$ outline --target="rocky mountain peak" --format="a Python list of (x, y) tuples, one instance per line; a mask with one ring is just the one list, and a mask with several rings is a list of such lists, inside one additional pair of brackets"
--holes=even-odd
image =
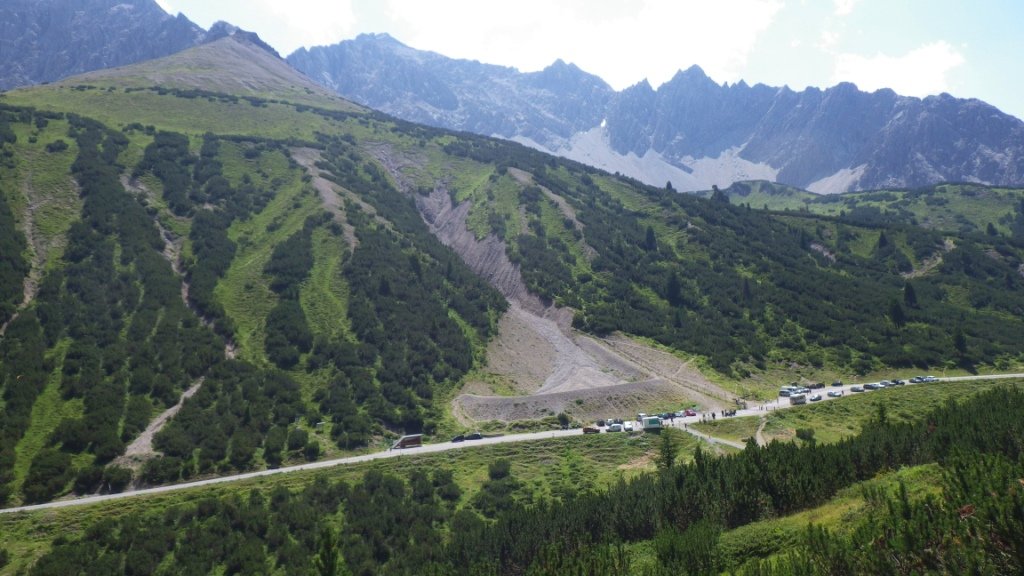
[(271, 54), (281, 60), (280, 54), (275, 49), (265, 42), (255, 33), (244, 30), (225, 21), (218, 21), (212, 25), (205, 38), (205, 42), (211, 42), (221, 38), (230, 36), (253, 45)]

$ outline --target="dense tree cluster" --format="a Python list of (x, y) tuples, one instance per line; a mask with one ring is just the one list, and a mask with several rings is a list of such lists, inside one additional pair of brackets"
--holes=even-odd
[(322, 217), (309, 217), (301, 229), (275, 248), (263, 271), (271, 278), (270, 287), (279, 297), (278, 304), (268, 313), (265, 346), (268, 358), (280, 368), (287, 369), (297, 365), (301, 355), (311, 351), (313, 343), (313, 336), (299, 300), (301, 282), (305, 280), (313, 266), (312, 233), (316, 226), (330, 222), (330, 215), (325, 213)]
[(25, 257), (27, 244), (23, 233), (18, 229), (4, 190), (0, 190), (0, 326), (9, 321), (14, 312), (21, 303), (23, 296), (23, 281), (29, 270), (29, 265)]
[(156, 461), (156, 467), (148, 481), (153, 484), (164, 483), (221, 470), (248, 469), (254, 465), (257, 449), (269, 441), (272, 447), (277, 440), (268, 435), (272, 429), (289, 427), (305, 412), (297, 384), (285, 374), (258, 369), (247, 363), (236, 361), (223, 361), (210, 370), (200, 389), (182, 408), (176, 417), (155, 436), (154, 445), (166, 455), (163, 462)]

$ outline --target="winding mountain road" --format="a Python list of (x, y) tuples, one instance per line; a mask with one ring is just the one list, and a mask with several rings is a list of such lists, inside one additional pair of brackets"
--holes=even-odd
[[(444, 442), (401, 450), (392, 450), (356, 456), (257, 471), (190, 482), (128, 491), (118, 493), (74, 498), (39, 504), (0, 509), (0, 514), (23, 512), (88, 505), (113, 500), (187, 490), (201, 487), (293, 472), (322, 469), (383, 459), (454, 450), (469, 449), (478, 446), (515, 442), (531, 441), (581, 435), (582, 429), (571, 429), (506, 435), (456, 443)], [(1024, 379), (1024, 373), (964, 376), (939, 378), (939, 382), (952, 382), (1009, 379)], [(789, 403), (776, 400), (751, 408), (738, 410), (734, 417), (763, 415), (767, 411), (786, 409), (790, 407)], [(684, 426), (683, 430), (709, 442), (743, 449), (743, 445), (737, 442), (705, 434)], [(674, 419), (673, 427), (700, 422), (702, 415)], [(848, 384), (841, 387), (833, 387), (829, 390), (842, 390), (845, 395), (854, 384)], [(822, 401), (833, 400), (825, 395)]]

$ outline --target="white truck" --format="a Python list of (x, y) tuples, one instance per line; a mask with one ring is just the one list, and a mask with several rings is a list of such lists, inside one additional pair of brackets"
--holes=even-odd
[(651, 431), (658, 430), (662, 429), (662, 421), (660, 417), (656, 416), (646, 416), (642, 418), (643, 431)]

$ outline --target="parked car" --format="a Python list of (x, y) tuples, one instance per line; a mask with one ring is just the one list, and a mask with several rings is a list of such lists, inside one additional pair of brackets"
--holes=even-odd
[(833, 390), (827, 393), (828, 396), (834, 398), (843, 396), (843, 391)]
[(833, 388), (834, 387), (841, 387), (843, 384), (841, 380), (837, 380), (832, 383)]
[(891, 386), (893, 384), (888, 380), (883, 380), (878, 383), (878, 386), (883, 388)]
[(937, 377), (930, 375), (929, 376), (925, 376), (922, 381), (923, 382), (929, 383), (938, 382), (939, 380)]
[(864, 390), (864, 388), (860, 386), (854, 386), (850, 389), (852, 393), (853, 392), (863, 392)]
[(863, 390), (876, 390), (880, 387), (879, 384), (873, 383), (868, 383), (864, 385), (863, 386)]
[(583, 433), (586, 434), (595, 434), (600, 433), (600, 429), (596, 427), (591, 426), (587, 426), (583, 428)]
[(461, 434), (459, 434), (452, 438), (451, 441), (452, 443), (456, 443), (465, 441), (466, 439), (465, 435)]
[(626, 432), (631, 432), (634, 430), (634, 426), (633, 422), (627, 422), (623, 423), (623, 430)]
[(619, 432), (623, 431), (623, 425), (614, 423), (608, 427), (607, 431), (610, 432)]
[(686, 409), (684, 412), (684, 416), (688, 417), (697, 415), (696, 411), (692, 409)]
[(919, 383), (923, 382), (924, 377), (922, 376), (915, 376), (910, 379), (911, 384), (912, 383)]
[(903, 380), (899, 379), (895, 379), (891, 381), (894, 386), (901, 386), (906, 384), (907, 383)]
[(479, 432), (475, 432), (468, 434), (465, 436), (465, 440), (479, 440), (483, 438), (482, 434)]
[(819, 394), (812, 394), (808, 399), (812, 402), (814, 402), (822, 400), (822, 396)]
[(596, 424), (597, 427), (603, 427), (606, 425), (606, 421), (603, 419), (598, 419), (595, 424)]
[(809, 385), (808, 386), (809, 389), (820, 389), (825, 387), (825, 384), (822, 382), (817, 382)]

